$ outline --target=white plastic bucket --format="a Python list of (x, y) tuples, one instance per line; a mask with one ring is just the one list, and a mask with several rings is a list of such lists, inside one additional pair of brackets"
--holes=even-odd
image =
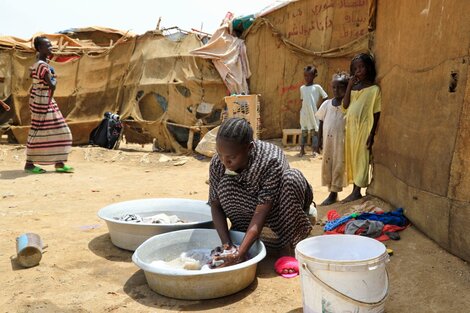
[(305, 313), (375, 313), (384, 312), (385, 302), (388, 296), (389, 282), (385, 264), (389, 259), (385, 246), (377, 240), (357, 235), (325, 235), (305, 239), (296, 245), (296, 257), (299, 263), (302, 288), (303, 308)]

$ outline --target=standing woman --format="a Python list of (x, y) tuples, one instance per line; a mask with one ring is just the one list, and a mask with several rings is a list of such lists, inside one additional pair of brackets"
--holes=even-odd
[(67, 173), (73, 172), (73, 168), (65, 164), (71, 149), (72, 141), (72, 135), (68, 126), (53, 97), (56, 86), (56, 76), (52, 67), (48, 64), (48, 60), (52, 53), (52, 46), (50, 41), (44, 37), (36, 37), (34, 40), (34, 46), (39, 55), (38, 60), (31, 68), (32, 84), (29, 103), (31, 112), (31, 128), (28, 137), (27, 143), (25, 171), (36, 174), (41, 174), (47, 172), (42, 168), (34, 164), (49, 165), (54, 164), (56, 172)]

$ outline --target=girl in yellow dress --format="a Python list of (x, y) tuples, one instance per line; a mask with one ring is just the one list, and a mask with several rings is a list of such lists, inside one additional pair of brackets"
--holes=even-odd
[(370, 155), (380, 115), (381, 107), (381, 94), (379, 86), (375, 84), (376, 72), (374, 60), (369, 54), (359, 54), (352, 59), (350, 69), (351, 75), (343, 101), (343, 105), (346, 111), (345, 162), (348, 182), (354, 184), (353, 192), (342, 202), (347, 202), (356, 200), (362, 198), (361, 189), (367, 187), (369, 183), (369, 171)]

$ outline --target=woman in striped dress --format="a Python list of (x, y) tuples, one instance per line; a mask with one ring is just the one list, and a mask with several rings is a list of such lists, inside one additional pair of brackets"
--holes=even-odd
[(39, 54), (38, 60), (31, 68), (32, 85), (29, 103), (31, 112), (31, 128), (28, 137), (27, 143), (25, 171), (36, 174), (46, 173), (45, 170), (34, 164), (49, 165), (54, 164), (56, 172), (63, 172), (68, 173), (73, 172), (73, 168), (65, 164), (71, 149), (72, 137), (70, 130), (65, 121), (53, 97), (56, 86), (56, 82), (54, 70), (48, 63), (48, 59), (52, 54), (52, 46), (49, 40), (44, 37), (36, 37), (34, 40), (34, 46)]
[[(245, 236), (237, 252), (224, 259), (224, 266), (235, 264), (244, 260), (253, 242), (260, 237), (263, 242), (269, 247), (278, 249), (283, 248), (291, 249), (300, 241), (308, 236), (312, 228), (308, 214), (309, 208), (313, 200), (313, 190), (301, 172), (295, 169), (291, 169), (282, 150), (273, 144), (261, 141), (253, 141), (253, 131), (246, 120), (238, 118), (232, 118), (223, 122), (219, 129), (216, 140), (217, 153), (212, 159), (210, 166), (210, 179), (209, 202), (211, 206), (213, 221), (222, 243), (225, 248), (234, 248), (229, 236), (227, 218), (231, 221), (231, 229), (246, 232)], [(266, 225), (275, 236), (265, 237), (261, 231)]]

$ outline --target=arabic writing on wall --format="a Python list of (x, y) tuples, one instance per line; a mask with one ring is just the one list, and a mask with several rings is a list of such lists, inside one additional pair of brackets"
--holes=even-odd
[[(282, 29), (282, 25), (287, 25), (285, 32), (286, 38), (303, 37), (307, 37), (311, 36), (312, 32), (323, 32), (334, 27), (340, 34), (340, 38), (353, 40), (366, 34), (368, 25), (368, 10), (360, 8), (367, 8), (368, 0), (327, 0), (321, 3), (316, 4), (308, 8), (299, 8), (283, 11), (282, 15), (273, 15), (272, 22), (277, 28)], [(344, 12), (343, 14), (334, 14), (333, 10), (340, 10)], [(344, 15), (344, 19), (335, 19), (333, 16)]]

